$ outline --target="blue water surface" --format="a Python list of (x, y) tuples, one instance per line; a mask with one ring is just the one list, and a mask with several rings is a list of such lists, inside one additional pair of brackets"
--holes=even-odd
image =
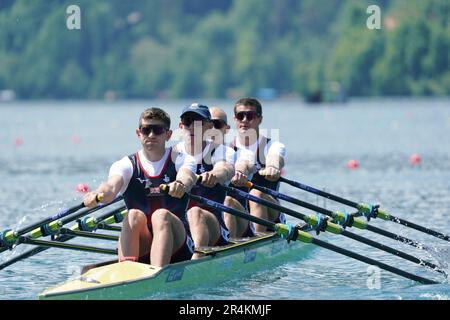
[[(450, 229), (450, 99), (361, 99), (342, 105), (308, 106), (297, 100), (281, 100), (263, 101), (263, 127), (278, 135), (287, 148), (286, 177), (293, 179), (356, 201), (378, 203), (394, 215), (448, 233)], [(181, 108), (192, 101), (102, 101), (20, 101), (0, 104), (0, 230), (24, 226), (80, 202), (82, 195), (75, 190), (78, 183), (85, 183), (94, 188), (107, 177), (110, 163), (138, 150), (139, 144), (135, 131), (140, 113), (148, 106), (163, 107), (171, 114), (173, 130), (177, 127)], [(330, 235), (325, 240), (407, 271), (439, 281), (438, 285), (421, 285), (382, 270), (379, 285), (371, 288), (368, 265), (323, 249), (314, 250), (306, 259), (300, 259), (243, 279), (238, 276), (218, 286), (201, 288), (189, 292), (155, 297), (159, 299), (385, 299), (450, 299), (450, 286), (443, 276), (389, 254), (342, 237)], [(109, 256), (56, 249), (50, 249), (0, 271), (0, 299), (35, 299), (44, 288), (57, 284), (78, 273), (81, 266), (111, 258)], [(390, 222), (371, 220), (371, 224), (422, 242), (429, 250), (420, 250), (365, 231), (351, 231), (447, 267), (450, 257), (449, 243)], [(349, 208), (283, 184), (280, 191), (333, 210)], [(226, 110), (232, 127), (233, 100), (205, 100), (206, 104), (220, 106)], [(29, 245), (21, 245), (0, 255), (1, 263), (29, 248)], [(415, 152), (423, 158), (420, 166), (410, 166), (409, 159)], [(114, 243), (86, 240), (76, 241), (113, 248)], [(351, 158), (361, 163), (357, 170), (350, 170), (345, 166)], [(305, 214), (312, 211), (289, 205)]]

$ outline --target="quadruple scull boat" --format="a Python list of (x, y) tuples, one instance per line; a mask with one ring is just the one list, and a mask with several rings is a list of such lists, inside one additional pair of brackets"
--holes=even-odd
[(163, 294), (191, 290), (203, 286), (211, 286), (234, 278), (252, 274), (278, 266), (289, 261), (294, 261), (307, 257), (315, 245), (294, 241), (289, 243), (274, 233), (269, 234), (261, 234), (254, 238), (239, 239), (227, 246), (203, 248), (199, 251), (205, 254), (203, 258), (170, 264), (161, 268), (147, 264), (128, 261), (118, 262), (114, 261), (107, 263), (85, 267), (81, 275), (77, 278), (44, 291), (39, 295), (39, 299), (92, 299), (96, 300), (111, 299), (138, 299)]
[[(384, 251), (447, 276), (447, 272), (430, 261), (423, 260), (387, 245), (350, 232), (346, 228), (354, 227), (370, 231), (421, 249), (417, 242), (400, 235), (370, 225), (358, 216), (363, 215), (369, 220), (377, 217), (404, 225), (446, 241), (450, 241), (450, 236), (417, 224), (393, 216), (376, 206), (361, 204), (283, 178), (283, 182), (356, 208), (358, 212), (351, 214), (344, 214), (339, 211), (330, 211), (273, 190), (269, 190), (252, 184), (248, 188), (256, 188), (277, 198), (319, 212), (315, 215), (307, 215), (231, 187), (223, 187), (230, 193), (285, 213), (306, 222), (302, 227), (289, 224), (274, 223), (199, 196), (188, 194), (196, 202), (270, 228), (274, 233), (258, 234), (255, 238), (237, 239), (226, 246), (220, 247), (195, 248), (204, 254), (203, 258), (166, 265), (161, 268), (146, 264), (128, 261), (120, 262), (116, 260), (86, 266), (78, 277), (46, 290), (39, 295), (39, 299), (138, 299), (167, 293), (188, 291), (203, 286), (211, 286), (235, 278), (242, 277), (275, 267), (289, 261), (297, 261), (308, 256), (313, 248), (320, 247), (382, 269), (422, 284), (438, 284), (436, 280), (423, 277), (317, 238), (312, 233), (326, 232), (347, 237), (356, 241)], [(75, 237), (84, 237), (118, 241), (116, 236), (93, 233), (97, 229), (120, 231), (120, 227), (108, 225), (121, 222), (127, 211), (122, 207), (95, 217), (86, 216), (106, 206), (102, 205), (95, 208), (83, 210), (84, 204), (82, 203), (18, 230), (7, 229), (0, 233), (0, 253), (23, 243), (39, 246), (0, 264), (0, 270), (14, 263), (51, 247), (117, 255), (117, 250), (74, 244), (65, 242)], [(68, 222), (78, 221), (69, 228), (64, 227)], [(36, 238), (52, 236), (51, 241)]]

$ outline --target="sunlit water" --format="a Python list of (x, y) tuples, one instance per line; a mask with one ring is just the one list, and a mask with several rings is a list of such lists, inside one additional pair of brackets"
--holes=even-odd
[[(280, 129), (280, 140), (286, 144), (288, 152), (286, 177), (299, 181), (353, 200), (379, 203), (395, 215), (450, 234), (450, 100), (356, 100), (346, 105), (326, 105), (318, 107), (308, 107), (297, 101), (273, 101), (264, 103), (263, 127)], [(86, 183), (92, 188), (106, 178), (110, 163), (134, 152), (140, 147), (135, 132), (139, 115), (148, 106), (165, 107), (172, 117), (172, 128), (176, 128), (180, 110), (189, 101), (75, 102), (14, 102), (0, 105), (0, 230), (28, 225), (62, 209), (79, 203), (82, 196), (74, 190), (78, 183)], [(323, 249), (316, 249), (306, 258), (243, 279), (238, 276), (219, 286), (201, 288), (185, 293), (156, 296), (160, 299), (450, 299), (450, 288), (446, 279), (438, 274), (391, 255), (342, 237), (329, 235), (326, 240), (413, 273), (442, 282), (437, 285), (421, 285), (384, 271), (381, 272), (381, 282), (377, 288), (368, 289), (368, 265)], [(45, 288), (65, 280), (78, 272), (80, 266), (110, 258), (109, 256), (54, 249), (50, 249), (0, 271), (0, 298), (5, 299), (34, 299)], [(352, 231), (447, 267), (450, 260), (449, 243), (392, 223), (377, 220), (370, 222), (377, 226), (420, 241), (432, 249), (427, 252), (363, 231)], [(350, 209), (282, 184), (281, 191), (330, 209)], [(0, 258), (1, 263), (30, 247), (20, 244), (15, 250), (2, 253)], [(232, 114), (232, 101), (205, 101), (210, 104), (225, 107), (231, 120)], [(409, 163), (409, 156), (414, 153), (422, 155), (421, 167), (412, 167)], [(348, 170), (346, 164), (351, 158), (361, 162), (358, 170)], [(89, 244), (111, 247), (115, 244), (89, 240)], [(310, 211), (289, 205), (306, 214)], [(85, 239), (77, 243), (87, 243)]]

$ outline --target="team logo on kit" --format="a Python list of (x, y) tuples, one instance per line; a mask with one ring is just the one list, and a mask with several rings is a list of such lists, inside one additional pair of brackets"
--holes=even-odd
[(206, 170), (203, 165), (204, 164), (200, 165), (199, 171), (201, 172), (199, 173), (203, 173), (207, 171)]
[(166, 184), (170, 182), (170, 178), (165, 174), (163, 180)]
[(154, 187), (153, 188), (152, 183), (149, 179), (145, 179), (137, 178), (138, 181), (142, 184), (144, 184), (144, 188), (146, 191), (146, 195), (149, 197), (157, 195), (160, 195), (161, 193), (159, 186)]
[(152, 187), (152, 183), (149, 179), (145, 179), (137, 178), (138, 181), (142, 184), (144, 184), (144, 189), (150, 189)]

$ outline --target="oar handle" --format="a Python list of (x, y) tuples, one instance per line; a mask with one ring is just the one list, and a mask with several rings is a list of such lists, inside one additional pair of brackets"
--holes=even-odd
[[(166, 194), (168, 194), (170, 189), (169, 185), (167, 184), (161, 184), (159, 187), (161, 191), (162, 192)], [(200, 185), (202, 181), (203, 177), (200, 175), (196, 175), (197, 180), (196, 181), (196, 185)]]
[[(56, 220), (66, 216), (81, 209), (85, 207), (84, 201), (78, 205), (65, 210), (59, 212), (55, 214), (48, 219), (52, 220)], [(95, 199), (97, 203), (101, 202), (104, 198), (104, 193), (100, 193), (98, 194), (97, 194)]]

